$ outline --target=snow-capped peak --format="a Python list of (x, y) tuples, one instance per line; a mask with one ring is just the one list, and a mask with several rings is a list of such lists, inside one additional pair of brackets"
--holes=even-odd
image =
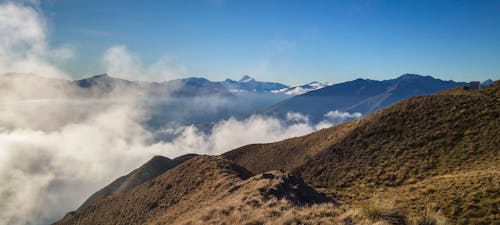
[(274, 93), (280, 93), (290, 95), (298, 95), (303, 94), (307, 92), (315, 90), (328, 86), (333, 85), (333, 83), (327, 82), (319, 82), (315, 81), (310, 83), (298, 86), (297, 86), (275, 90), (271, 91)]
[(243, 83), (248, 82), (249, 82), (253, 80), (254, 80), (254, 79), (247, 75), (245, 75), (238, 81)]

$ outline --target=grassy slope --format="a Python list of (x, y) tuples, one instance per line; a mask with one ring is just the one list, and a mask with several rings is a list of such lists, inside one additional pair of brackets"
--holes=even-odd
[[(457, 199), (452, 196), (462, 196), (461, 193), (472, 193), (469, 188), (459, 176), (435, 185), (438, 189), (447, 185), (454, 187), (447, 190), (440, 189), (442, 194), (429, 199), (429, 193), (416, 191), (404, 192), (405, 188), (412, 185), (423, 184), (447, 175), (492, 171), (483, 179), (494, 179), (496, 174), (500, 169), (500, 132), (499, 81), (489, 89), (481, 92), (458, 89), (430, 96), (418, 97), (403, 101), (373, 114), (361, 120), (317, 132), (304, 137), (291, 139), (273, 144), (246, 146), (223, 155), (254, 172), (276, 169), (287, 169), (302, 177), (310, 184), (332, 194), (347, 203), (354, 203), (373, 198), (372, 192), (388, 192), (394, 198), (407, 194), (407, 199), (398, 201), (410, 203), (409, 199), (414, 199), (416, 206), (401, 206), (412, 214), (416, 214), (427, 206), (436, 203), (448, 208), (443, 212), (453, 222), (475, 221), (485, 223), (491, 222), (494, 211), (488, 211), (492, 206), (498, 209), (499, 193), (499, 183), (480, 182), (475, 192)], [(488, 190), (489, 195), (484, 196), (487, 202), (474, 200), (470, 195), (480, 195), (481, 190)], [(337, 138), (332, 138), (339, 129), (346, 131)], [(450, 207), (459, 202), (458, 206)], [(488, 213), (473, 213), (477, 211)]]
[(367, 219), (354, 210), (340, 208), (329, 202), (325, 196), (309, 186), (300, 179), (281, 171), (272, 171), (250, 177), (251, 173), (242, 168), (219, 156), (199, 156), (182, 164), (147, 182), (127, 192), (118, 193), (100, 199), (68, 215), (56, 224), (202, 224), (341, 224), (347, 218), (351, 221), (362, 221), (371, 224)]
[(265, 144), (253, 144), (241, 147), (223, 154), (223, 156), (234, 161), (248, 169), (254, 173), (261, 173), (272, 170), (278, 169), (290, 171), (302, 164), (308, 159), (325, 150), (332, 146), (350, 134), (352, 130), (356, 127), (358, 122), (354, 122), (344, 124), (323, 130), (301, 137), (292, 138), (273, 143)]
[(124, 193), (149, 180), (156, 177), (180, 164), (189, 159), (190, 159), (196, 156), (193, 154), (188, 154), (174, 159), (170, 159), (165, 157), (160, 156), (156, 156), (138, 168), (134, 170), (128, 174), (124, 176), (120, 177), (92, 195), (84, 202), (80, 208), (84, 208), (104, 197), (120, 193)]
[(215, 196), (206, 193), (225, 191), (234, 183), (251, 175), (248, 171), (219, 157), (211, 157), (201, 156), (190, 160), (139, 186), (127, 192), (108, 196), (97, 201), (66, 216), (55, 224), (143, 224), (161, 215), (165, 220), (170, 221), (175, 219), (184, 212), (195, 209), (202, 202), (208, 201)]

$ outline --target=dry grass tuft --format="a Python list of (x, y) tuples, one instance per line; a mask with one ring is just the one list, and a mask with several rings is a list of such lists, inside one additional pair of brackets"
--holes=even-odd
[(407, 223), (407, 219), (405, 215), (401, 212), (401, 210), (394, 208), (387, 208), (379, 205), (371, 204), (366, 204), (361, 207), (362, 213), (368, 219), (373, 222), (381, 221), (386, 222), (392, 225), (406, 225)]
[(448, 224), (446, 219), (442, 214), (440, 211), (437, 211), (431, 208), (427, 208), (423, 213), (422, 215), (417, 217), (413, 219), (412, 224), (415, 225), (446, 225)]

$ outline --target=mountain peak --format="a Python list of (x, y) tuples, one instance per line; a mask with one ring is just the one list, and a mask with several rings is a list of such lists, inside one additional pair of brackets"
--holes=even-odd
[(415, 74), (404, 74), (397, 78), (399, 80), (411, 80), (418, 79), (426, 77), (421, 75)]
[(247, 82), (255, 80), (251, 77), (247, 75), (245, 75), (238, 81), (241, 82)]
[(491, 79), (488, 79), (484, 81), (480, 84), (483, 86), (489, 86), (495, 82)]
[(95, 75), (91, 77), (87, 78), (88, 79), (98, 79), (109, 78), (113, 78), (106, 73), (102, 73), (104, 74)]

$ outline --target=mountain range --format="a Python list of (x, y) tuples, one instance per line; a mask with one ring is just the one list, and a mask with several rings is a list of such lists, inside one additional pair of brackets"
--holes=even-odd
[[(51, 79), (33, 75), (19, 74), (10, 74), (0, 77), (0, 94), (4, 97), (16, 92), (16, 98), (31, 99), (57, 99), (61, 97), (73, 99), (83, 99), (87, 98), (98, 99), (100, 103), (105, 105), (107, 101), (130, 97), (139, 97), (143, 108), (147, 108), (150, 115), (146, 125), (151, 129), (156, 130), (170, 124), (183, 125), (197, 124), (200, 129), (208, 131), (218, 121), (232, 117), (239, 118), (245, 118), (253, 114), (258, 114), (276, 117), (286, 121), (288, 113), (299, 113), (308, 117), (311, 123), (318, 123), (327, 118), (330, 112), (351, 113), (358, 115), (364, 115), (404, 99), (415, 96), (431, 94), (435, 92), (452, 88), (466, 86), (466, 82), (445, 81), (431, 77), (412, 74), (406, 74), (394, 79), (380, 81), (365, 79), (360, 79), (336, 84), (315, 82), (293, 87), (278, 83), (257, 81), (247, 75), (236, 81), (228, 79), (220, 82), (194, 77), (161, 82), (130, 81), (103, 74), (72, 81), (60, 79)], [(174, 138), (170, 135), (156, 137), (159, 139), (166, 140)], [(51, 87), (35, 91), (30, 87)], [(489, 80), (482, 83), (484, 87), (493, 81)], [(359, 117), (354, 116), (346, 119), (354, 119)]]
[(325, 114), (331, 111), (337, 110), (343, 112), (355, 113), (358, 112), (364, 115), (394, 103), (400, 100), (416, 96), (432, 94), (439, 91), (469, 85), (464, 82), (445, 81), (428, 76), (424, 76), (413, 74), (405, 74), (394, 79), (380, 81), (365, 79), (358, 79), (329, 86), (284, 100), (266, 109), (265, 114), (281, 117), (285, 117), (288, 112), (297, 112), (309, 116), (311, 120), (318, 122), (324, 119)]
[[(288, 139), (274, 143), (249, 145), (227, 152), (220, 156), (195, 156), (176, 166), (161, 170), (162, 174), (145, 180), (128, 191), (116, 193), (92, 200), (76, 211), (68, 214), (56, 224), (310, 224), (494, 224), (500, 221), (498, 207), (500, 203), (500, 151), (499, 120), (500, 80), (482, 90), (473, 90), (463, 87), (443, 91), (430, 95), (409, 98), (374, 112), (361, 119), (318, 131), (305, 136)], [(144, 166), (132, 173), (140, 173)]]
[(314, 81), (303, 85), (295, 86), (289, 86), (281, 83), (265, 82), (257, 81), (249, 76), (245, 74), (240, 80), (236, 81), (228, 79), (220, 83), (224, 86), (230, 91), (235, 92), (243, 92), (241, 91), (250, 92), (267, 92), (276, 94), (297, 95), (303, 94), (307, 92), (319, 89), (327, 86), (332, 85), (332, 83), (322, 82), (324, 83)]
[[(299, 86), (294, 87), (279, 83), (258, 81), (245, 74), (240, 80), (236, 81), (229, 79), (221, 82), (211, 81), (201, 77), (192, 77), (167, 81), (161, 82), (135, 82), (113, 77), (106, 74), (102, 74), (79, 80), (74, 81), (80, 88), (92, 88), (100, 90), (110, 90), (115, 87), (120, 87), (141, 89), (154, 96), (161, 96), (165, 94), (170, 94), (176, 97), (183, 96), (223, 95), (230, 93), (248, 92), (281, 94), (294, 95), (300, 94), (326, 86), (325, 83), (314, 82)], [(169, 92), (164, 91), (169, 90)]]

